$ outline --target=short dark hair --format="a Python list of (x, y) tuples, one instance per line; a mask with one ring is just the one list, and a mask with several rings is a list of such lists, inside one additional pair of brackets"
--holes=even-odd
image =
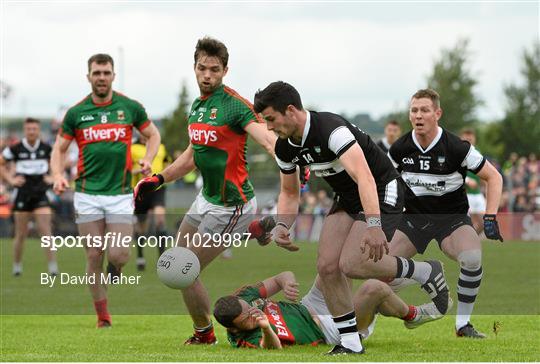
[(37, 118), (28, 117), (24, 120), (24, 124), (28, 124), (33, 123), (40, 124), (40, 120), (36, 119)]
[(203, 54), (210, 57), (215, 57), (219, 59), (223, 66), (223, 67), (227, 67), (228, 63), (229, 55), (227, 48), (224, 43), (216, 39), (206, 36), (203, 38), (198, 40), (195, 51), (194, 56), (194, 63), (196, 64), (199, 58)]
[(461, 129), (460, 134), (463, 135), (463, 134), (476, 136), (476, 132), (473, 128), (469, 127), (465, 127)]
[(99, 54), (95, 54), (88, 59), (88, 72), (90, 72), (92, 63), (103, 64), (111, 63), (112, 67), (114, 71), (114, 61), (112, 57), (110, 55), (106, 54), (98, 53)]
[(427, 88), (428, 89), (421, 89), (416, 92), (412, 97), (412, 99), (415, 99), (426, 98), (430, 99), (437, 109), (440, 108), (440, 97), (438, 93), (435, 90)]
[(217, 321), (222, 325), (227, 328), (234, 328), (233, 320), (237, 318), (242, 312), (242, 307), (239, 300), (238, 296), (228, 295), (230, 296), (225, 296), (218, 299), (215, 304), (213, 314)]
[(400, 128), (401, 128), (401, 126), (399, 122), (397, 120), (393, 119), (388, 121), (387, 122), (385, 126), (392, 125), (396, 126)]
[(272, 107), (275, 110), (283, 114), (289, 105), (292, 105), (301, 111), (303, 108), (301, 98), (297, 90), (291, 85), (282, 81), (276, 81), (268, 85), (265, 89), (257, 91), (254, 98), (254, 109), (256, 113), (259, 113), (268, 107)]

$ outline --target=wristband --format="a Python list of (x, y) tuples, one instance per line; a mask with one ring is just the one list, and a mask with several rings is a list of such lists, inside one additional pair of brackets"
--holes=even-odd
[(160, 185), (164, 184), (164, 177), (160, 174), (154, 174), (153, 176), (157, 177), (159, 181)]
[(367, 217), (366, 222), (367, 222), (367, 226), (368, 228), (373, 227), (381, 227), (381, 218), (379, 217)]
[(277, 226), (281, 225), (282, 226), (286, 228), (288, 231), (289, 229), (289, 227), (286, 223), (282, 222), (277, 222), (276, 225)]

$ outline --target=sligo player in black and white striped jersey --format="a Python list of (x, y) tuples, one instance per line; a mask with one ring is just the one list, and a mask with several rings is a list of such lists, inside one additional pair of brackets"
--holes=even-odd
[(425, 89), (415, 92), (410, 103), (409, 116), (413, 130), (400, 138), (391, 147), (388, 154), (409, 188), (405, 197), (405, 213), (390, 245), (390, 254), (411, 257), (418, 253), (422, 254), (431, 240), (436, 238), (442, 251), (448, 256), (459, 263), (461, 269), (457, 286), (458, 298), (456, 321), (456, 332), (458, 336), (465, 337), (483, 338), (485, 335), (477, 331), (469, 321), (479, 289), (482, 277), (481, 250), (481, 242), (467, 213), (469, 208), (464, 184), (467, 171), (471, 171), (487, 182), (487, 205), (484, 217), (485, 234), (489, 239), (501, 239), (496, 218), (502, 190), (502, 177), (494, 167), (469, 143), (439, 126), (439, 121), (442, 115), (439, 96), (434, 90)]
[[(47, 192), (52, 182), (49, 172), (49, 164), (51, 148), (48, 144), (40, 140), (40, 121), (33, 118), (27, 118), (24, 122), (24, 138), (19, 143), (5, 148), (0, 157), (0, 173), (9, 184), (14, 188), (13, 192), (15, 229), (14, 248), (13, 275), (18, 276), (22, 274), (22, 257), (24, 241), (28, 233), (28, 223), (33, 214), (40, 236), (51, 236), (51, 222), (52, 212)], [(49, 274), (54, 275), (58, 274), (58, 268), (55, 253), (48, 248), (44, 248), (47, 256)], [(15, 163), (14, 174), (8, 172), (7, 163)]]

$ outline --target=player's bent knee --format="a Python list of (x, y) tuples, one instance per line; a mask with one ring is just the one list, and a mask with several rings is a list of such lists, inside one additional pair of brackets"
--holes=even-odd
[(390, 289), (388, 285), (378, 280), (374, 279), (369, 279), (362, 284), (359, 290), (359, 294), (372, 297), (383, 296), (389, 293)]
[(337, 262), (319, 258), (317, 262), (317, 271), (322, 278), (330, 276), (341, 274), (339, 263)]
[(468, 270), (476, 270), (480, 268), (482, 263), (482, 254), (480, 249), (473, 250), (468, 250), (461, 252), (458, 256), (458, 261), (461, 267)]
[(347, 256), (342, 256), (339, 263), (339, 267), (341, 272), (346, 276), (350, 278), (360, 279), (364, 279), (371, 278), (369, 269), (366, 269), (366, 263), (362, 262), (356, 261)]
[(103, 251), (100, 249), (96, 249), (90, 248), (92, 249), (88, 249), (86, 253), (87, 257), (87, 260), (90, 262), (100, 262), (102, 258), (103, 254)]

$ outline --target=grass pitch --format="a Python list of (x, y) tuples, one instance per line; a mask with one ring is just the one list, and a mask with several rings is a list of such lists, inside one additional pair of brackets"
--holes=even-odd
[[(167, 288), (158, 281), (153, 264), (157, 255), (153, 250), (146, 250), (148, 266), (137, 286), (116, 286), (109, 289), (110, 310), (113, 315), (113, 328), (97, 331), (89, 292), (85, 286), (55, 286), (51, 288), (40, 285), (40, 273), (46, 271), (45, 259), (36, 239), (28, 240), (24, 258), (24, 275), (17, 278), (11, 276), (11, 240), (1, 241), (1, 296), (0, 339), (1, 361), (189, 361), (251, 362), (356, 361), (540, 361), (540, 244), (527, 242), (484, 243), (484, 276), (473, 319), (474, 326), (489, 335), (485, 340), (457, 339), (454, 334), (454, 317), (450, 315), (441, 320), (413, 330), (407, 330), (400, 320), (379, 317), (374, 335), (365, 342), (367, 352), (364, 356), (328, 357), (322, 354), (331, 348), (324, 345), (317, 347), (300, 346), (274, 351), (230, 348), (224, 330), (217, 326), (218, 346), (186, 347), (182, 343), (192, 333), (191, 322), (178, 292)], [(212, 301), (244, 284), (255, 282), (285, 270), (294, 270), (303, 294), (309, 290), (315, 274), (316, 244), (301, 244), (300, 252), (290, 253), (274, 246), (262, 247), (252, 243), (248, 248), (235, 248), (233, 260), (216, 259), (201, 275), (210, 293)], [(84, 273), (84, 252), (79, 249), (64, 249), (59, 252), (60, 271), (75, 274)], [(454, 301), (458, 270), (457, 265), (442, 255), (433, 243), (424, 256), (443, 260)], [(413, 285), (401, 294), (408, 302), (418, 304), (429, 299)], [(127, 274), (136, 275), (133, 259), (123, 271)], [(496, 335), (493, 331), (495, 321), (501, 324)]]

